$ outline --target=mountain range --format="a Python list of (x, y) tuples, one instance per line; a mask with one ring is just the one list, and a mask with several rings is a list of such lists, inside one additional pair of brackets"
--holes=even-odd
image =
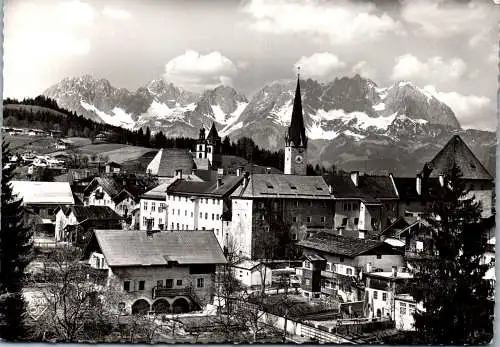
[[(408, 81), (397, 82), (387, 87), (381, 87), (371, 80), (356, 75), (322, 83), (311, 79), (301, 80), (302, 100), (305, 124), (309, 141), (308, 155), (311, 163), (320, 163), (326, 166), (335, 165), (345, 170), (358, 170), (366, 172), (391, 172), (401, 175), (414, 175), (425, 163), (433, 157), (452, 135), (459, 134), (493, 175), (495, 167), (496, 136), (493, 132), (469, 129), (463, 131), (451, 108), (423, 89)], [(242, 136), (251, 137), (260, 147), (275, 150), (283, 148), (286, 129), (290, 122), (296, 81), (274, 81), (264, 86), (249, 100), (232, 87), (220, 86), (202, 93), (194, 93), (178, 87), (161, 79), (154, 80), (132, 92), (123, 88), (115, 88), (106, 79), (96, 79), (89, 75), (65, 79), (47, 89), (43, 94), (56, 100), (60, 106), (97, 121), (133, 129), (149, 127), (153, 133), (160, 130), (167, 136), (197, 137), (200, 127), (209, 128), (214, 121), (221, 136), (229, 136), (234, 141)]]

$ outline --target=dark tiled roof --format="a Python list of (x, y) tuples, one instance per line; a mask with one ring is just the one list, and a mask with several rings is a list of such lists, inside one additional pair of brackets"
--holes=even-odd
[(255, 198), (272, 198), (309, 199), (313, 198), (322, 199), (330, 199), (329, 189), (322, 176), (281, 175), (283, 174), (254, 174), (249, 176), (248, 184), (240, 186), (233, 194), (232, 197)]
[(355, 186), (352, 180), (349, 176), (341, 175), (325, 175), (324, 178), (327, 184), (332, 185), (332, 194), (334, 198), (339, 199), (359, 199), (366, 203), (374, 204), (378, 204), (379, 202), (377, 199), (361, 190), (360, 188)]
[(114, 219), (118, 220), (123, 218), (108, 206), (73, 206), (65, 213), (68, 214), (72, 210), (79, 223), (85, 220), (107, 220)]
[(198, 177), (204, 181), (213, 181), (217, 179), (218, 175), (217, 171), (215, 170), (209, 170), (197, 169), (196, 171), (195, 169), (194, 175)]
[(212, 125), (208, 135), (206, 139), (208, 143), (215, 144), (220, 141), (220, 136), (219, 136), (214, 122), (212, 122)]
[(210, 196), (223, 197), (233, 192), (240, 184), (243, 179), (243, 176), (223, 176), (221, 183), (217, 188), (217, 180), (205, 182), (197, 182), (182, 180), (178, 180), (168, 187), (167, 191), (170, 196), (170, 194), (189, 195)]
[(440, 188), (441, 189), (438, 178), (431, 177), (427, 178), (422, 178), (422, 196), (417, 193), (416, 188), (416, 177), (394, 177), (394, 182), (398, 191), (399, 197), (402, 200), (419, 200), (423, 197), (432, 197), (439, 192)]
[(454, 135), (441, 151), (427, 164), (428, 168), (432, 170), (430, 173), (430, 177), (437, 177), (441, 174), (443, 174), (455, 164), (460, 168), (462, 174), (462, 178), (467, 179), (477, 179), (492, 180), (493, 178), (483, 165), (470, 149), (458, 135)]
[(86, 187), (84, 193), (89, 194), (95, 187), (99, 186), (117, 203), (130, 194), (130, 195), (136, 199), (141, 195), (153, 187), (157, 186), (157, 182), (151, 181), (145, 179), (137, 178), (133, 176), (126, 176), (116, 175), (118, 176), (97, 177)]
[(357, 256), (380, 247), (386, 246), (383, 242), (379, 241), (346, 237), (327, 232), (321, 232), (305, 240), (300, 241), (296, 244), (302, 247), (321, 251), (332, 254), (336, 254), (344, 256), (353, 257)]
[(210, 166), (210, 164), (208, 158), (199, 158), (193, 157), (193, 160), (196, 168), (202, 170), (209, 170)]
[(358, 188), (363, 192), (368, 195), (378, 199), (397, 199), (398, 197), (397, 192), (396, 192), (390, 176), (361, 175), (360, 174)]
[(226, 261), (221, 248), (213, 232), (211, 231), (192, 231), (164, 232), (154, 233), (150, 238), (145, 231), (126, 231), (104, 230), (96, 230), (95, 233), (99, 246), (103, 253), (109, 266), (138, 266), (167, 265), (168, 261), (178, 262), (180, 264), (224, 264)]
[(386, 235), (384, 236), (392, 237), (397, 235), (408, 228), (409, 227), (421, 222), (422, 224), (427, 225), (427, 223), (416, 217), (408, 217), (404, 216), (406, 217), (399, 217), (397, 220), (382, 231), (379, 236)]

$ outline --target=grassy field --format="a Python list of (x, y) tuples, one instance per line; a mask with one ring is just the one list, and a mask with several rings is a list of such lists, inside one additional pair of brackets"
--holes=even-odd
[(10, 148), (12, 152), (36, 151), (38, 153), (43, 154), (48, 153), (54, 150), (54, 148), (49, 146), (55, 144), (57, 140), (54, 138), (44, 136), (40, 136), (18, 135), (12, 136), (6, 133), (2, 133), (4, 141), (10, 143)]
[(121, 144), (108, 143), (104, 144), (94, 144), (81, 147), (80, 148), (81, 153), (89, 155), (97, 154), (107, 157), (111, 161), (119, 163), (123, 163), (128, 161), (135, 160), (141, 157), (145, 154), (153, 150), (154, 149), (143, 147), (133, 146)]

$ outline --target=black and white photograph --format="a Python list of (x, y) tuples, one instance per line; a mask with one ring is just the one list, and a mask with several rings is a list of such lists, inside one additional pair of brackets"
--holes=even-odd
[(2, 149), (0, 255), (0, 342), (167, 344), (299, 344), (482, 345), (494, 342), (497, 120), (499, 60), (498, 0), (4, 0), (3, 7)]

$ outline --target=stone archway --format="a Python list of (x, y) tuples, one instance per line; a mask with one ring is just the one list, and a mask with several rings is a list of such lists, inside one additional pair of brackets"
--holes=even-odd
[(186, 313), (190, 311), (190, 305), (188, 301), (184, 298), (179, 298), (175, 300), (172, 305), (172, 309), (174, 313)]
[(159, 299), (155, 301), (152, 306), (152, 310), (156, 313), (169, 313), (171, 307), (169, 303), (166, 299)]
[(132, 314), (147, 314), (150, 309), (150, 304), (144, 299), (140, 299), (136, 301), (135, 301), (132, 306)]

